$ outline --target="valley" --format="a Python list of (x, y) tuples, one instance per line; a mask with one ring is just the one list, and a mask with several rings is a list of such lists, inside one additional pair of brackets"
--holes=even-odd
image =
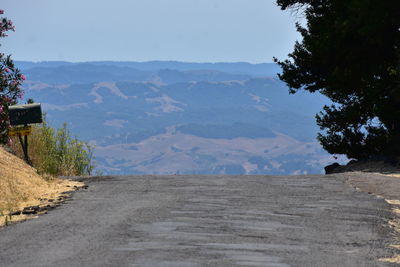
[(45, 62), (40, 63), (16, 62), (28, 78), (25, 87), (26, 97), (41, 103), (52, 126), (59, 127), (66, 121), (74, 134), (96, 146), (95, 153), (97, 168), (105, 174), (267, 174), (280, 175), (321, 173), (324, 166), (334, 161), (333, 157), (322, 150), (315, 138), (318, 130), (313, 117), (328, 101), (319, 94), (303, 94), (289, 95), (288, 88), (275, 76), (279, 69), (273, 64), (224, 63), (210, 64), (171, 62), (91, 62), (87, 63)]

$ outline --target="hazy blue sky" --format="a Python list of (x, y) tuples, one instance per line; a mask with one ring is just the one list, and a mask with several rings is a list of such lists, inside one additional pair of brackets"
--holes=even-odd
[(196, 62), (228, 62), (245, 61), (254, 63), (271, 62), (273, 55), (283, 59), (292, 50), (295, 40), (300, 38), (294, 29), (295, 18), (288, 12), (283, 12), (275, 5), (273, 0), (105, 0), (1, 0), (0, 9), (5, 9), (5, 16), (13, 20), (17, 31), (0, 40), (2, 44), (0, 51), (12, 55), (15, 60), (30, 60), (34, 61), (51, 60), (82, 61), (109, 60), (128, 61), (173, 60)]

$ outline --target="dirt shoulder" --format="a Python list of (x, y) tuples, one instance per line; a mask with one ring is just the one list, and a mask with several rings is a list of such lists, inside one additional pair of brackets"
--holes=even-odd
[(400, 199), (400, 174), (387, 174), (367, 172), (345, 172), (347, 173), (332, 174), (332, 175), (344, 177), (346, 180), (346, 182), (361, 191), (376, 195), (385, 199)]
[(391, 209), (393, 214), (392, 218), (387, 222), (394, 229), (393, 243), (389, 247), (398, 251), (394, 257), (381, 259), (381, 261), (400, 264), (400, 173), (396, 173), (392, 172), (387, 174), (368, 172), (346, 172), (344, 173), (339, 173), (328, 175), (326, 176), (334, 176), (344, 178), (346, 183), (355, 188), (359, 191), (374, 195), (379, 198), (384, 199), (387, 203), (391, 205)]

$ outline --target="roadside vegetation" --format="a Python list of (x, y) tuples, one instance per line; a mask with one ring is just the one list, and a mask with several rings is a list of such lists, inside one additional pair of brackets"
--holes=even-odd
[(40, 210), (47, 206), (57, 205), (63, 192), (69, 191), (83, 187), (82, 183), (57, 178), (57, 176), (75, 176), (90, 175), (94, 167), (92, 160), (93, 147), (87, 143), (72, 137), (66, 123), (60, 129), (52, 129), (45, 120), (42, 125), (34, 125), (31, 133), (28, 138), (29, 142), (29, 147), (28, 151), (32, 166), (30, 166), (23, 160), (24, 156), (18, 137), (12, 137), (9, 141), (7, 145), (0, 146), (0, 226), (9, 224), (16, 221), (23, 220), (35, 215), (26, 215), (24, 212), (30, 213), (29, 207)]
[[(87, 143), (71, 136), (70, 130), (68, 128), (66, 122), (60, 129), (53, 129), (48, 123), (45, 119), (42, 125), (34, 125), (32, 128), (32, 132), (29, 136), (29, 142), (28, 153), (33, 167), (37, 169), (39, 174), (46, 176), (76, 176), (91, 175), (94, 168), (93, 160), (93, 147)], [(18, 137), (12, 137), (9, 143), (10, 148), (22, 159), (24, 156)]]
[(60, 129), (52, 129), (45, 120), (43, 124), (33, 126), (32, 133), (28, 136), (29, 144), (28, 151), (32, 166), (30, 166), (23, 160), (24, 156), (18, 137), (14, 137), (10, 138), (8, 144), (0, 146), (0, 226), (8, 224), (15, 221), (24, 220), (37, 214), (31, 215), (25, 215), (33, 211), (29, 209), (38, 210), (45, 210), (47, 206), (57, 205), (57, 203), (63, 196), (63, 192), (69, 191), (83, 187), (82, 183), (57, 178), (57, 176), (75, 176), (90, 175), (94, 167), (92, 160), (93, 147), (87, 143), (72, 137), (66, 123)]
[[(66, 180), (57, 179), (56, 176), (73, 176), (90, 175), (94, 167), (92, 162), (93, 148), (87, 143), (72, 137), (66, 123), (59, 129), (52, 129), (46, 121), (41, 125), (35, 125), (29, 139), (28, 151), (33, 167), (22, 160), (24, 158), (18, 137), (9, 138), (8, 131), (10, 124), (8, 113), (8, 106), (17, 104), (23, 99), (24, 93), (21, 86), (26, 77), (15, 66), (10, 55), (0, 54), (0, 226), (10, 222), (26, 219), (27, 214), (35, 214), (55, 205), (65, 197), (61, 193), (82, 187), (82, 183)], [(5, 12), (0, 9), (0, 38), (6, 37), (8, 31), (14, 31), (13, 21), (1, 16)]]

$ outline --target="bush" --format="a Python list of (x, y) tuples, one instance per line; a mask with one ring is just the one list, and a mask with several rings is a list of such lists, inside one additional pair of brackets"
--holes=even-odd
[[(77, 138), (72, 138), (66, 123), (59, 129), (54, 129), (44, 120), (43, 124), (39, 126), (33, 126), (32, 132), (28, 138), (28, 148), (29, 156), (33, 166), (38, 170), (39, 174), (46, 174), (56, 176), (72, 176), (91, 175), (94, 168), (93, 160), (93, 147), (86, 142), (78, 140)], [(19, 157), (23, 158), (23, 153), (18, 137), (13, 137), (10, 145), (12, 149)]]

